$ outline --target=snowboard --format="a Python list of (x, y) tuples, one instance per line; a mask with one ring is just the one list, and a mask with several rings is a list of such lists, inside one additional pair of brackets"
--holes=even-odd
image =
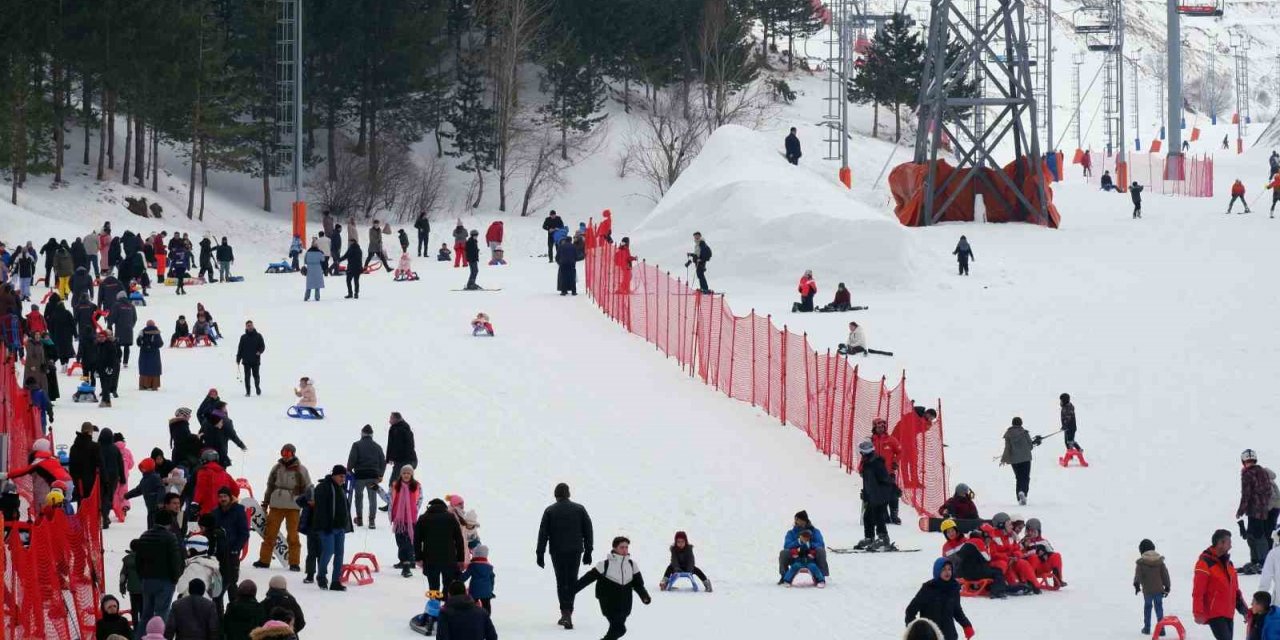
[(921, 548), (897, 548), (889, 550), (875, 551), (852, 548), (828, 548), (828, 552), (836, 554), (868, 554), (891, 553), (902, 553), (919, 552)]
[[(954, 519), (957, 528), (963, 535), (977, 529), (984, 524), (989, 524), (990, 520), (980, 519)], [(938, 517), (921, 517), (919, 520), (919, 527), (922, 532), (940, 532), (939, 528), (942, 522), (948, 518)]]
[(502, 288), (494, 288), (492, 289), (488, 288), (470, 289), (451, 289), (451, 291), (460, 292), (472, 291), (485, 292), (491, 292), (502, 291)]
[[(265, 535), (267, 519), (259, 502), (253, 497), (242, 495), (239, 502), (245, 509), (249, 519), (251, 529), (265, 540)], [(288, 545), (283, 534), (277, 533), (273, 550), (273, 558), (283, 566), (288, 568)]]

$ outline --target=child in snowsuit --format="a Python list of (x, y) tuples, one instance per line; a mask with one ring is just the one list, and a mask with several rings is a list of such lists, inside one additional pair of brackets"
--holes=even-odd
[(185, 315), (180, 315), (175, 324), (175, 329), (170, 341), (170, 348), (174, 348), (179, 338), (187, 338), (191, 335), (189, 326), (185, 318)]
[(1140, 556), (1136, 561), (1133, 583), (1135, 595), (1141, 593), (1144, 598), (1144, 625), (1141, 632), (1145, 635), (1151, 635), (1151, 615), (1153, 607), (1157, 621), (1164, 617), (1163, 600), (1170, 592), (1171, 586), (1170, 576), (1162, 555), (1156, 552), (1154, 543), (1148, 539), (1143, 539), (1139, 545)]
[(198, 343), (201, 337), (208, 339), (211, 344), (216, 346), (217, 342), (217, 337), (210, 329), (210, 325), (209, 321), (198, 316), (196, 323), (192, 328), (192, 334)]
[(299, 387), (294, 389), (295, 396), (299, 398), (297, 405), (300, 411), (304, 411), (317, 418), (321, 417), (317, 409), (317, 398), (315, 388), (309, 377), (302, 377), (299, 383)]
[(819, 588), (825, 587), (825, 577), (816, 563), (816, 551), (812, 544), (812, 534), (807, 530), (799, 532), (799, 546), (791, 550), (792, 562), (781, 580), (790, 588), (797, 573), (802, 569), (808, 570)]
[(99, 402), (94, 386), (89, 376), (81, 376), (79, 384), (72, 397), (73, 402)]
[(670, 548), (671, 558), (659, 586), (661, 591), (667, 591), (670, 576), (675, 573), (690, 573), (698, 577), (702, 582), (704, 588), (708, 593), (712, 592), (712, 586), (706, 574), (696, 566), (696, 562), (692, 546), (688, 542), (687, 535), (683, 530), (675, 533), (673, 544)]
[(480, 311), (471, 324), (473, 332), (473, 336), (494, 336), (494, 331), (488, 315)]
[(444, 262), (448, 262), (452, 259), (451, 252), (446, 243), (442, 243), (437, 255), (437, 261)]
[(473, 556), (467, 568), (461, 575), (459, 579), (469, 584), (469, 595), (488, 612), (492, 614), (491, 601), (494, 597), (495, 575), (494, 570), (488, 559), (489, 550), (486, 545), (480, 544), (473, 549)]
[(416, 274), (412, 271), (411, 259), (406, 250), (398, 260), (397, 266), (393, 274), (393, 279), (397, 281), (403, 280), (416, 279)]

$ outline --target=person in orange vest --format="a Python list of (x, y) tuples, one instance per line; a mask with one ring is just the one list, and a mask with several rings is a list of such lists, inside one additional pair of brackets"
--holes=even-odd
[(638, 259), (631, 254), (629, 237), (622, 237), (620, 245), (614, 257), (614, 262), (619, 274), (619, 283), (615, 293), (624, 294), (631, 294), (632, 263)]
[(1243, 183), (1240, 179), (1236, 179), (1231, 188), (1231, 197), (1226, 214), (1230, 214), (1235, 202), (1240, 199), (1244, 207), (1243, 213), (1252, 213), (1245, 198), (1245, 187)]
[(1277, 203), (1280, 203), (1280, 173), (1273, 175), (1270, 183), (1265, 187), (1273, 191), (1273, 198), (1269, 216), (1274, 219), (1274, 211)]

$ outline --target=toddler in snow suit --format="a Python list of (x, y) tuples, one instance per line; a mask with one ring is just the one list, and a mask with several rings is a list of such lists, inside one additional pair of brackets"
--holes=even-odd
[(819, 588), (825, 587), (825, 577), (816, 563), (816, 550), (812, 545), (812, 534), (806, 530), (799, 533), (799, 546), (791, 550), (792, 561), (782, 579), (786, 586), (790, 588), (797, 573), (802, 569), (808, 570)]
[(446, 243), (442, 243), (437, 255), (437, 261), (444, 262), (449, 262), (452, 258), (451, 252)]
[(488, 315), (481, 311), (471, 323), (473, 332), (473, 336), (494, 336), (494, 331)]
[(71, 399), (76, 403), (85, 402), (99, 402), (94, 386), (89, 376), (81, 376), (79, 384)]
[(309, 377), (301, 377), (298, 388), (294, 389), (295, 396), (299, 398), (297, 405), (299, 411), (304, 411), (317, 418), (321, 417), (317, 409), (317, 398), (314, 384), (310, 381)]
[(398, 260), (397, 266), (393, 274), (393, 279), (397, 280), (414, 279), (417, 275), (412, 271), (411, 259), (406, 250)]
[(1163, 599), (1169, 594), (1171, 586), (1170, 576), (1162, 555), (1156, 552), (1154, 543), (1148, 539), (1143, 539), (1139, 545), (1140, 556), (1136, 561), (1133, 584), (1136, 595), (1140, 593), (1144, 596), (1144, 625), (1141, 632), (1145, 635), (1151, 635), (1151, 614), (1154, 607), (1157, 622), (1163, 617)]
[(480, 544), (473, 549), (473, 556), (465, 571), (461, 575), (459, 579), (469, 584), (468, 594), (488, 612), (492, 614), (491, 601), (494, 597), (494, 588), (496, 580), (493, 566), (488, 561), (489, 550), (486, 545)]
[(675, 533), (673, 544), (670, 548), (671, 559), (659, 586), (660, 590), (666, 591), (669, 585), (670, 576), (675, 573), (691, 573), (700, 579), (705, 589), (708, 593), (712, 592), (712, 585), (704, 572), (697, 567), (692, 545), (688, 543), (687, 535), (683, 530)]

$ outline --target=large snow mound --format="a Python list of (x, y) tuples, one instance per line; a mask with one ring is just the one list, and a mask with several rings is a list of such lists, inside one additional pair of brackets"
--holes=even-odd
[(798, 278), (804, 269), (813, 269), (818, 277), (864, 288), (892, 287), (910, 280), (913, 239), (888, 210), (879, 211), (858, 200), (831, 176), (802, 166), (791, 166), (780, 153), (780, 141), (737, 125), (725, 125), (713, 133), (702, 150), (650, 214), (633, 232), (637, 255), (675, 262), (691, 250), (691, 234), (699, 230), (715, 253), (709, 268), (711, 280), (715, 273), (731, 273), (736, 277), (794, 275)]

